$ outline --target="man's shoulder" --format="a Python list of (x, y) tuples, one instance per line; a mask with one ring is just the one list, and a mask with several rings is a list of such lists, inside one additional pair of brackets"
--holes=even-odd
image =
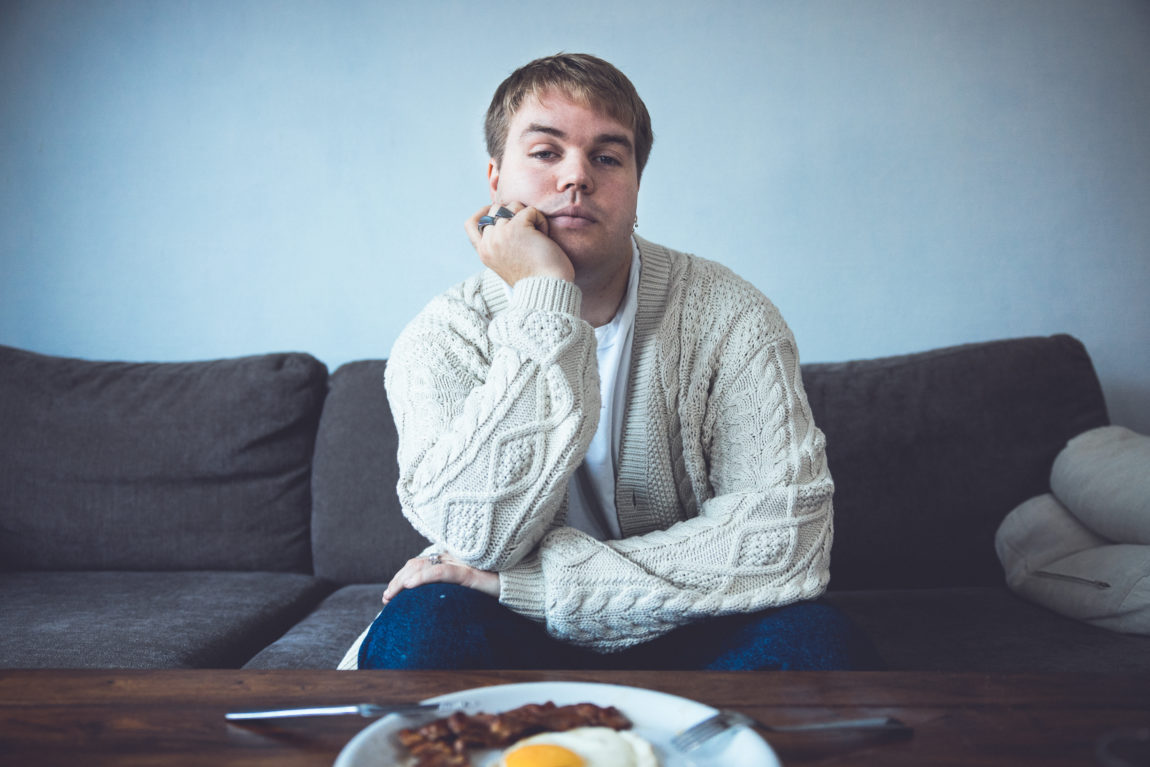
[(492, 272), (485, 270), (471, 275), (447, 288), (430, 300), (416, 315), (413, 322), (433, 320), (446, 316), (469, 315), (488, 322), (498, 307), (492, 307), (492, 296), (499, 296), (492, 284)]
[(493, 293), (485, 272), (478, 272), (451, 286), (428, 301), (407, 324), (399, 334), (392, 352), (392, 356), (414, 349), (420, 350), (427, 346), (431, 339), (440, 344), (450, 338), (474, 345), (485, 345), (486, 330), (493, 316), (493, 309), (488, 298)]
[(752, 283), (718, 261), (644, 240), (639, 239), (641, 256), (647, 257), (642, 268), (647, 269), (649, 263), (653, 268), (666, 271), (670, 302), (685, 306), (705, 307), (708, 312), (725, 316), (737, 316), (749, 311), (776, 315), (778, 310), (766, 295)]

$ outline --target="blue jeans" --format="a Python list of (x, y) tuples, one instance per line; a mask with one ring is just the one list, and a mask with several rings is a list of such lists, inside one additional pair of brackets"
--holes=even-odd
[(400, 592), (374, 621), (360, 649), (359, 668), (418, 669), (670, 669), (739, 670), (762, 669), (795, 670), (874, 669), (883, 667), (870, 641), (843, 613), (821, 602), (804, 602), (753, 614), (718, 617), (687, 625), (646, 643), (616, 653), (604, 654), (558, 641), (547, 634), (543, 626), (514, 613), (489, 596), (461, 586), (437, 583)]

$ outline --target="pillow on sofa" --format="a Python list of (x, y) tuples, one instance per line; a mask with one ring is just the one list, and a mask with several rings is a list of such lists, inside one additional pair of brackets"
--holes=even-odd
[(1036, 569), (1071, 554), (1112, 543), (1085, 526), (1051, 494), (1045, 494), (1026, 501), (1007, 515), (997, 531), (995, 542), (999, 558), (1004, 562), (1016, 556), (1025, 556), (1024, 566), (1029, 569)]
[(1052, 495), (1046, 494), (1023, 503), (1005, 518), (996, 537), (996, 550), (1006, 572), (1007, 585), (1019, 595), (1068, 617), (1122, 633), (1150, 634), (1150, 546), (1111, 543), (1088, 529)]
[(1051, 474), (1051, 487), (1054, 494), (1080, 521), (1094, 532), (1115, 542), (1150, 545), (1150, 438), (1119, 426), (1108, 426), (1088, 431), (1070, 440), (1055, 461)]
[(277, 354), (201, 362), (159, 363), (98, 362), (47, 356), (0, 346), (0, 567), (11, 570), (254, 570), (309, 571), (310, 468), (316, 427), (326, 387), (327, 367), (307, 354)]

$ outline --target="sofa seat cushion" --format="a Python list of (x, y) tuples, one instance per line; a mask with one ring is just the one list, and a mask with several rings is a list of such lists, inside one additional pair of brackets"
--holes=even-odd
[(847, 591), (828, 592), (824, 599), (849, 614), (872, 639), (891, 670), (973, 671), (986, 672), (1150, 672), (1150, 637), (1119, 634), (1066, 618), (1022, 599), (1003, 587), (973, 587), (969, 588)]
[(30, 572), (0, 573), (0, 612), (4, 617), (5, 630), (0, 633), (0, 668), (236, 668), (285, 631), (317, 605), (331, 588), (320, 580), (302, 574), (254, 572), (105, 572)]
[(382, 606), (380, 602), (386, 583), (345, 586), (327, 597), (320, 606), (283, 636), (249, 661), (244, 668), (266, 669), (279, 668), (308, 669), (335, 669), (349, 647), (378, 614)]

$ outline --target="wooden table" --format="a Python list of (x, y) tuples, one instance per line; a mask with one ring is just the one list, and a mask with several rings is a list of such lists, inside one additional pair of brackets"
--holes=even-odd
[(147, 671), (0, 671), (0, 765), (278, 765), (331, 765), (341, 748), (371, 721), (352, 716), (297, 719), (273, 725), (239, 726), (224, 721), (225, 711), (265, 706), (414, 701), (471, 687), (529, 681), (596, 681), (638, 686), (687, 697), (715, 706), (739, 709), (766, 722), (784, 723), (838, 717), (894, 715), (916, 728), (912, 739), (894, 740), (880, 736), (770, 735), (768, 739), (786, 765), (1058, 765), (1097, 765), (1093, 749), (1101, 735), (1122, 727), (1150, 726), (1150, 676), (1125, 677), (1075, 674), (1025, 674), (1015, 675), (865, 672), (525, 672)]

